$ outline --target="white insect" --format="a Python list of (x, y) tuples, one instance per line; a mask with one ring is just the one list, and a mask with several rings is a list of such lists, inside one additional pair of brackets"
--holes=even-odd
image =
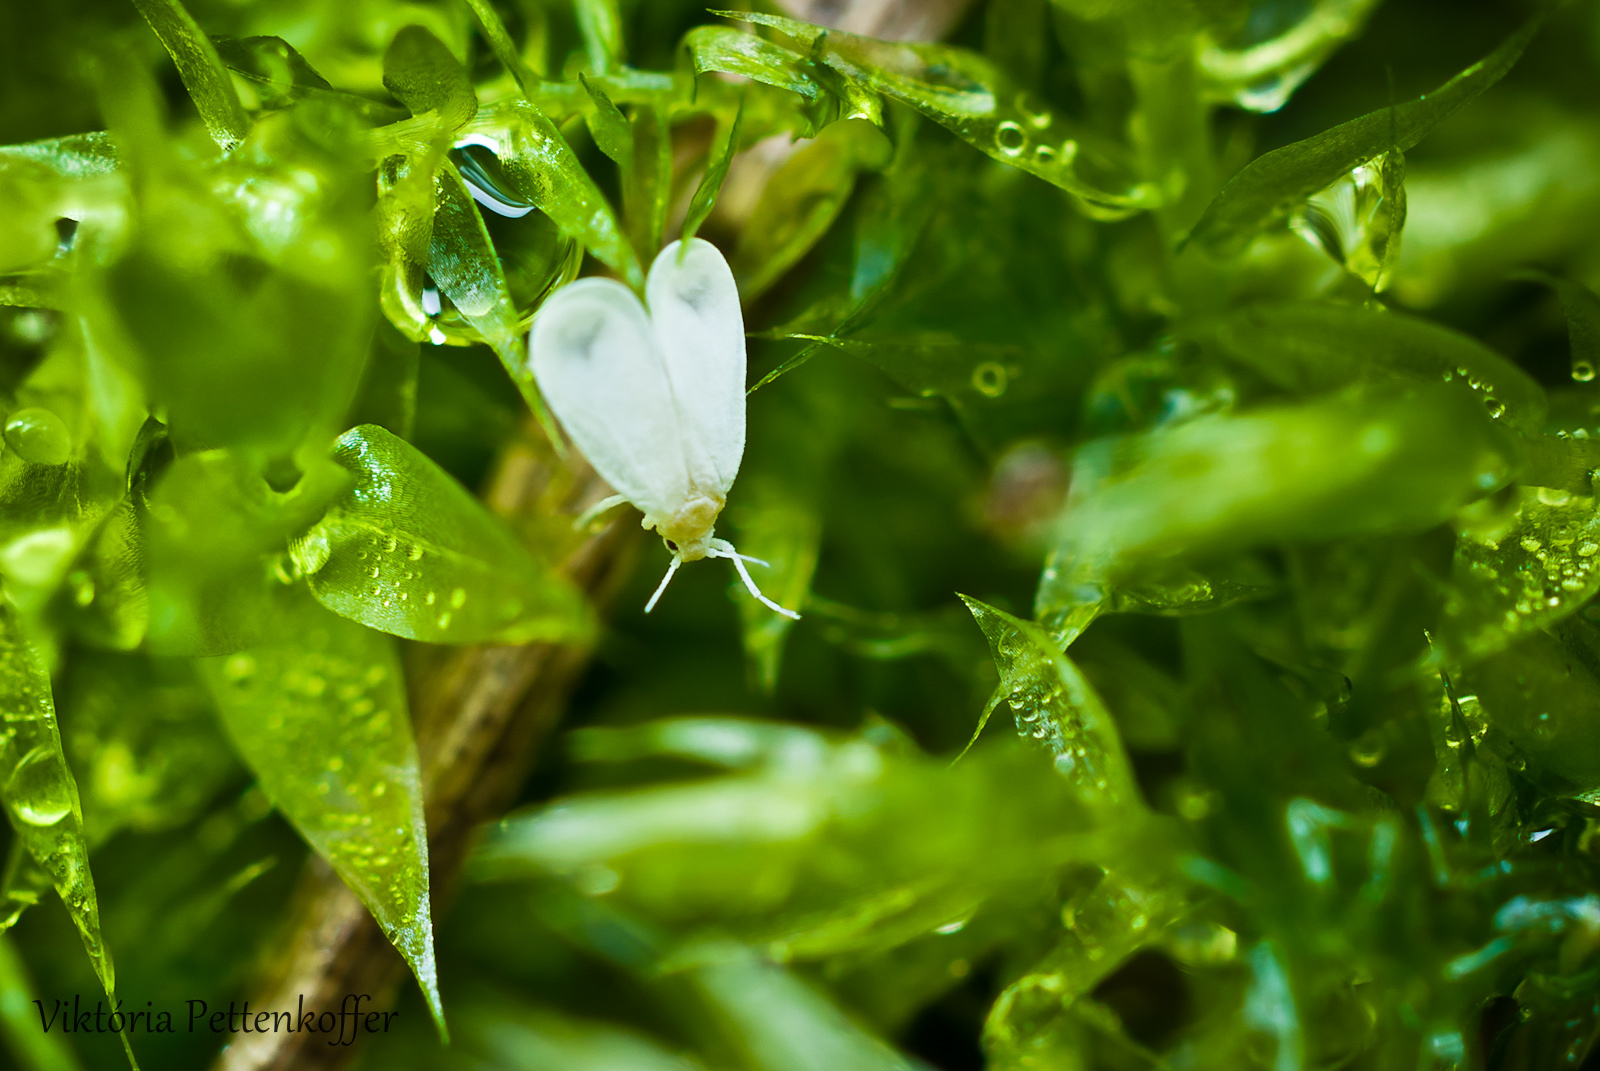
[(701, 239), (669, 244), (653, 262), (646, 283), (647, 310), (631, 290), (615, 280), (587, 277), (558, 290), (536, 314), (530, 338), (530, 363), (540, 391), (576, 445), (623, 499), (643, 511), (642, 527), (656, 529), (673, 555), (668, 571), (645, 609), (651, 611), (681, 563), (709, 557), (730, 559), (750, 594), (776, 612), (797, 620), (799, 615), (763, 596), (743, 563), (767, 564), (739, 554), (729, 542), (713, 537), (714, 526), (738, 471), (745, 443), (746, 352), (741, 307), (733, 275), (720, 251)]

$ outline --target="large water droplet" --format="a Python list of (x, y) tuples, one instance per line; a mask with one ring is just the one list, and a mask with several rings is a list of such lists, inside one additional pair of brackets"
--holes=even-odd
[(12, 413), (4, 427), (4, 442), (23, 460), (32, 464), (59, 465), (69, 461), (72, 455), (72, 437), (64, 421), (51, 411), (41, 408), (25, 408)]
[(996, 129), (995, 138), (998, 149), (1005, 155), (1014, 157), (1020, 154), (1027, 145), (1028, 138), (1021, 125), (1011, 120), (1007, 120), (1000, 123)]
[(1574, 381), (1585, 383), (1594, 380), (1596, 373), (1595, 367), (1590, 361), (1583, 359), (1574, 360), (1571, 367), (1571, 376)]
[(65, 773), (52, 750), (42, 744), (29, 751), (16, 766), (7, 782), (7, 793), (19, 818), (34, 826), (47, 827), (60, 822), (72, 808)]

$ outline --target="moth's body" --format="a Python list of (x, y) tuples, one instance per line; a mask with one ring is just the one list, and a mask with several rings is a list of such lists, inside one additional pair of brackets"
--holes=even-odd
[(530, 338), (530, 363), (540, 389), (569, 435), (602, 476), (644, 515), (643, 526), (658, 531), (673, 554), (668, 580), (682, 562), (717, 556), (731, 559), (753, 594), (778, 612), (795, 616), (759, 594), (732, 545), (715, 537), (714, 528), (739, 469), (745, 438), (745, 354), (742, 315), (732, 272), (716, 248), (698, 238), (668, 246), (652, 264), (645, 287), (649, 311), (630, 290), (612, 279), (582, 279), (556, 292), (536, 316)]

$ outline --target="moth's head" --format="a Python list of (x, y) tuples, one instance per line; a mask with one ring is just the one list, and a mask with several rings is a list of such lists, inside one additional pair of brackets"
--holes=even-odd
[(658, 520), (655, 526), (670, 551), (682, 561), (694, 561), (707, 557), (714, 531), (714, 524), (724, 505), (724, 498), (719, 495), (714, 497), (694, 492), (671, 517)]

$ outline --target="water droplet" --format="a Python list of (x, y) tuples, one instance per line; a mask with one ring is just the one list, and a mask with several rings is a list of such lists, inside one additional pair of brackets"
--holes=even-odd
[(7, 782), (6, 792), (18, 817), (33, 826), (46, 827), (59, 823), (72, 809), (66, 774), (52, 750), (42, 744), (29, 751), (16, 766)]
[(1041, 130), (1049, 127), (1053, 121), (1053, 117), (1048, 107), (1031, 92), (1025, 90), (1017, 96), (1016, 105), (1018, 110), (1030, 126)]
[(1585, 383), (1590, 382), (1595, 378), (1596, 372), (1594, 365), (1587, 360), (1580, 359), (1573, 362), (1571, 368), (1571, 376), (1574, 381)]
[(53, 412), (42, 408), (26, 408), (14, 412), (4, 426), (4, 441), (23, 461), (34, 464), (55, 466), (66, 463), (72, 457), (72, 437), (64, 421)]
[(996, 129), (995, 139), (997, 146), (1002, 153), (1008, 156), (1014, 157), (1021, 154), (1027, 144), (1027, 136), (1021, 125), (1011, 120), (1007, 120), (1000, 123)]
[(412, 544), (408, 550), (407, 557), (412, 561), (418, 561), (422, 559), (424, 555), (424, 548), (419, 544)]
[(1499, 418), (1505, 413), (1505, 406), (1503, 402), (1493, 396), (1485, 397), (1485, 403), (1489, 413), (1494, 418)]
[(223, 667), (223, 674), (226, 679), (235, 684), (242, 684), (247, 683), (256, 671), (256, 663), (252, 656), (245, 654), (237, 654), (228, 658)]
[(452, 614), (447, 611), (438, 616), (437, 621), (437, 626), (441, 629), (447, 629), (450, 625), (452, 618)]
[(1383, 732), (1377, 729), (1369, 729), (1351, 743), (1348, 752), (1352, 761), (1365, 768), (1375, 767), (1383, 758), (1386, 748)]
[(94, 582), (87, 572), (83, 570), (75, 570), (68, 576), (68, 581), (71, 588), (74, 602), (78, 607), (86, 607), (94, 600), (96, 592)]
[(1008, 382), (1007, 370), (995, 361), (985, 361), (975, 366), (971, 379), (974, 389), (987, 397), (997, 398), (1006, 392)]
[(467, 593), (464, 588), (458, 587), (452, 590), (450, 598), (450, 604), (453, 609), (459, 609), (465, 602), (467, 598)]

